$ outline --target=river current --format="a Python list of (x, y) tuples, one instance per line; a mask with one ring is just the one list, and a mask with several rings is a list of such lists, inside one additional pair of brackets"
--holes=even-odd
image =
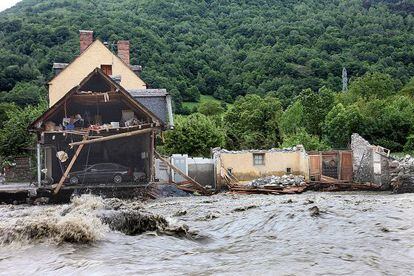
[(183, 274), (198, 275), (350, 275), (414, 275), (414, 194), (393, 195), (386, 193), (319, 193), (311, 192), (298, 195), (285, 195), (281, 196), (221, 194), (209, 197), (194, 197), (168, 198), (144, 202), (133, 202), (89, 196), (83, 196), (66, 205), (28, 206), (0, 205), (0, 275), (179, 275)]

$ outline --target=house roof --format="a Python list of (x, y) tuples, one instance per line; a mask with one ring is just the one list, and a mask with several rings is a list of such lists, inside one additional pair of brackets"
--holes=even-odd
[(173, 120), (171, 99), (170, 95), (167, 93), (166, 89), (136, 89), (132, 90), (127, 90), (132, 96), (135, 100), (142, 104), (150, 110), (155, 114), (163, 121), (164, 125), (168, 125), (169, 127), (173, 127)]
[(154, 122), (163, 123), (164, 121), (156, 115), (153, 111), (149, 110), (146, 106), (138, 101), (119, 84), (112, 79), (103, 72), (100, 68), (96, 68), (85, 78), (82, 80), (80, 84), (74, 87), (69, 91), (57, 102), (51, 107), (47, 110), (33, 122), (32, 122), (28, 128), (30, 130), (36, 130), (37, 128), (36, 126), (44, 121), (58, 110), (58, 108), (62, 106), (67, 99), (79, 90), (79, 88), (83, 86), (93, 77), (97, 75), (102, 77), (110, 84), (115, 87), (117, 91), (123, 95), (128, 101), (132, 105), (139, 109), (145, 114), (153, 120)]

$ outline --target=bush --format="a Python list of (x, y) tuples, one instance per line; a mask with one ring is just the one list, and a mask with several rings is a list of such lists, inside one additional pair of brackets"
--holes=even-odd
[(165, 141), (163, 149), (166, 153), (171, 154), (177, 153), (180, 154), (188, 154), (192, 156), (202, 156), (206, 157), (210, 156), (210, 149), (216, 147), (222, 147), (224, 144), (224, 133), (222, 129), (218, 128), (214, 122), (211, 119), (204, 115), (199, 113), (194, 113), (187, 117), (179, 116), (176, 117), (174, 130), (166, 132), (165, 137)]
[(329, 145), (318, 137), (319, 136), (308, 134), (305, 129), (300, 129), (297, 133), (287, 136), (285, 136), (283, 140), (282, 147), (286, 148), (288, 147), (292, 147), (300, 144), (304, 146), (305, 150), (309, 151), (316, 150), (321, 151), (330, 149)]

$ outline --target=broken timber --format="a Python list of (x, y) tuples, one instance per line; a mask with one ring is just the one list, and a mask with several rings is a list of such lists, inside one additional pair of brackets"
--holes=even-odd
[[(54, 191), (54, 194), (57, 194), (63, 185), (63, 184), (67, 177), (75, 162), (84, 146), (84, 144), (81, 144), (76, 151), (69, 164), (61, 178), (59, 182)], [(87, 141), (88, 137), (88, 134), (87, 134), (83, 137), (83, 141)]]
[[(176, 172), (184, 178), (191, 182), (195, 188), (203, 194), (205, 195), (210, 193), (199, 183), (195, 180), (187, 175), (177, 167), (171, 163), (166, 159), (161, 156), (157, 151), (154, 151), (156, 157), (162, 161), (166, 164)], [(179, 187), (181, 186), (177, 185), (178, 188), (181, 188)]]
[(82, 145), (94, 143), (106, 141), (127, 137), (138, 135), (151, 132), (155, 129), (153, 128), (147, 128), (149, 129), (145, 129), (128, 132), (108, 136), (94, 139), (92, 140), (85, 140), (78, 142), (71, 143), (69, 144), (71, 147), (79, 145)]

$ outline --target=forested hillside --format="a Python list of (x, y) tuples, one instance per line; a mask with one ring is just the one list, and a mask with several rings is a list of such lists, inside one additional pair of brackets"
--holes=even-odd
[[(46, 83), (52, 77), (52, 62), (69, 62), (79, 54), (78, 29), (92, 29), (97, 37), (111, 45), (121, 39), (130, 39), (132, 48), (131, 63), (143, 65), (143, 79), (153, 88), (166, 88), (173, 96), (176, 112), (191, 116), (176, 116), (176, 130), (167, 132), (164, 144), (158, 144), (165, 153), (184, 153), (209, 156), (210, 148), (219, 146), (233, 149), (287, 147), (302, 143), (309, 150), (348, 147), (351, 133), (357, 132), (373, 143), (382, 145), (394, 151), (414, 152), (414, 0), (246, 0), (242, 1), (216, 0), (167, 0), (24, 0), (16, 6), (0, 14), (0, 111), (0, 156), (11, 156), (24, 152), (32, 143), (26, 131), (26, 125), (45, 109)], [(349, 81), (349, 91), (342, 91), (342, 68), (347, 70)], [(203, 100), (196, 106), (201, 94)]]
[[(93, 29), (98, 37), (105, 41), (114, 42), (119, 39), (130, 39), (132, 46), (132, 63), (144, 65), (143, 79), (153, 87), (165, 87), (172, 93), (177, 104), (183, 101), (196, 101), (200, 94), (210, 95), (232, 103), (237, 96), (253, 93), (263, 95), (273, 91), (286, 107), (293, 97), (308, 87), (315, 91), (324, 86), (335, 91), (341, 90), (341, 79), (342, 67), (346, 68), (351, 79), (369, 72), (380, 72), (388, 74), (398, 81), (397, 85), (402, 86), (414, 73), (414, 1), (338, 0), (246, 0), (242, 1), (216, 0), (174, 0), (168, 1), (152, 0), (24, 0), (16, 6), (0, 14), (0, 91), (12, 91), (12, 95), (2, 94), (3, 100), (11, 100), (15, 97), (24, 102), (19, 94), (24, 82), (31, 82), (38, 86), (45, 84), (51, 77), (51, 63), (56, 62), (70, 62), (78, 53), (78, 29)], [(42, 93), (42, 89), (36, 89), (27, 96), (27, 102), (35, 102), (35, 93)]]

